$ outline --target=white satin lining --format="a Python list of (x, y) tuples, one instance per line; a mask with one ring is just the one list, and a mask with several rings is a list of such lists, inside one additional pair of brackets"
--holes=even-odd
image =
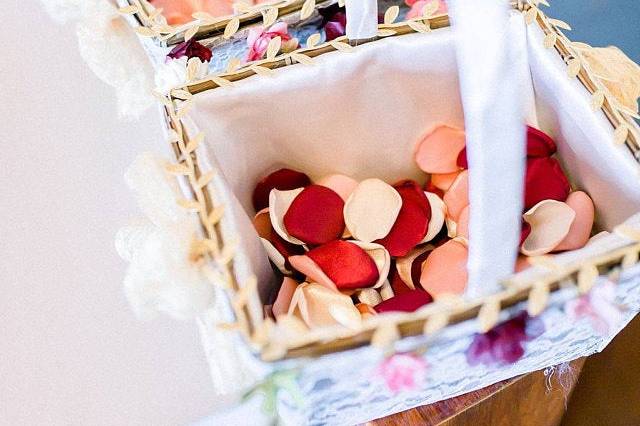
[[(225, 193), (224, 199), (232, 200), (232, 214), (252, 216), (251, 193), (257, 180), (277, 166), (288, 166), (304, 171), (316, 179), (329, 173), (343, 173), (359, 180), (375, 176), (390, 182), (406, 178), (424, 181), (424, 175), (412, 162), (414, 145), (434, 125), (443, 123), (464, 127), (452, 32), (449, 27), (426, 34), (413, 34), (389, 38), (357, 47), (354, 53), (333, 52), (316, 57), (313, 66), (295, 65), (278, 70), (273, 78), (256, 76), (237, 82), (235, 88), (220, 88), (196, 95), (190, 132), (200, 129), (206, 133), (206, 151), (220, 168), (225, 182), (233, 193)], [(599, 209), (599, 224), (608, 229), (640, 209), (640, 187), (637, 183), (637, 168), (628, 152), (612, 144), (612, 129), (604, 117), (588, 109), (588, 92), (576, 81), (569, 81), (556, 53), (543, 48), (539, 30), (530, 25), (527, 40), (541, 129), (555, 136), (564, 159), (564, 167), (577, 185), (592, 194)], [(261, 244), (246, 217), (233, 222), (241, 238), (240, 251), (247, 256), (259, 276), (269, 275), (270, 268), (262, 252)], [(523, 42), (522, 19), (518, 16), (508, 29), (509, 37)], [(260, 282), (263, 295), (270, 282)], [(505, 256), (499, 252), (489, 256)]]

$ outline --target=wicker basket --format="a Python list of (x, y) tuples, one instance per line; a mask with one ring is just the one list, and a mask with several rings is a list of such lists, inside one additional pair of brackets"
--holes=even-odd
[[(335, 370), (345, 375), (345, 380), (356, 380), (347, 371), (359, 357), (371, 359), (379, 348), (384, 353), (428, 348), (435, 358), (446, 357), (443, 345), (467, 337), (475, 331), (486, 331), (517, 310), (525, 308), (533, 315), (539, 315), (548, 307), (553, 315), (559, 315), (557, 305), (565, 300), (588, 292), (601, 275), (624, 276), (619, 290), (631, 298), (624, 301), (631, 306), (627, 321), (634, 317), (632, 312), (638, 290), (632, 283), (640, 249), (640, 220), (634, 217), (609, 229), (612, 233), (600, 242), (571, 253), (537, 258), (533, 267), (504, 280), (500, 291), (482, 297), (440, 300), (414, 313), (378, 316), (365, 321), (359, 330), (326, 328), (280, 338), (278, 325), (263, 316), (264, 285), (250, 267), (241, 220), (243, 212), (232, 193), (234, 186), (225, 179), (230, 166), (214, 154), (221, 144), (234, 144), (232, 140), (223, 142), (200, 131), (204, 115), (192, 112), (206, 107), (217, 91), (233, 91), (247, 80), (254, 84), (293, 67), (305, 67), (332, 55), (343, 55), (406, 37), (433, 37), (449, 27), (448, 15), (435, 15), (399, 22), (389, 19), (379, 26), (377, 37), (355, 42), (343, 37), (243, 65), (229, 72), (217, 73), (175, 89), (161, 99), (169, 137), (176, 161), (171, 170), (186, 190), (180, 203), (199, 217), (202, 233), (199, 242), (207, 273), (228, 301), (200, 318), (200, 323), (214, 373), (224, 369), (252, 365), (248, 383), (272, 380), (279, 372), (302, 369), (297, 383), (314, 403), (328, 406), (319, 413), (312, 410), (297, 418), (289, 396), (281, 396), (280, 412), (293, 422), (328, 423), (358, 422), (471, 390), (513, 375), (567, 361), (602, 349), (612, 336), (599, 340), (592, 336), (589, 345), (583, 332), (581, 347), (565, 354), (527, 356), (518, 368), (506, 368), (484, 371), (476, 383), (448, 387), (440, 383), (442, 392), (434, 393), (438, 380), (430, 388), (432, 393), (417, 393), (412, 397), (388, 397), (385, 403), (364, 402), (360, 408), (343, 409), (341, 417), (335, 417), (340, 404), (330, 398), (340, 393), (316, 387), (324, 375), (318, 372), (335, 363)], [(547, 17), (536, 3), (513, 3), (514, 12), (529, 29), (529, 43), (543, 43), (548, 52), (553, 52), (553, 61), (566, 64), (567, 86), (580, 84), (584, 96), (590, 99), (594, 109), (590, 120), (607, 123), (610, 137), (600, 143), (626, 146), (624, 153), (616, 146), (618, 154), (627, 158), (626, 166), (640, 158), (640, 133), (633, 119), (634, 113), (620, 105), (601, 79), (592, 70), (581, 51), (584, 46), (573, 43), (564, 35), (565, 23)], [(144, 0), (132, 0), (129, 8), (122, 0), (123, 12), (130, 15), (138, 33), (156, 46), (164, 47), (194, 37), (208, 45), (220, 46), (240, 33), (247, 25), (270, 24), (280, 17), (296, 20), (309, 18), (318, 2), (297, 0), (282, 1), (248, 10), (236, 16), (217, 19), (202, 19), (176, 29), (158, 24), (157, 17)], [(231, 340), (243, 346), (244, 364), (225, 365), (214, 345), (223, 340)], [(619, 196), (625, 211), (637, 212), (640, 200), (632, 196), (632, 190)], [(555, 343), (566, 348), (578, 338), (565, 337)], [(607, 223), (621, 215), (601, 213)], [(636, 186), (637, 176), (627, 176)], [(565, 164), (571, 174), (573, 164)], [(359, 402), (358, 396), (345, 396)], [(219, 95), (221, 104), (227, 95)], [(555, 135), (562, 142), (563, 134)]]

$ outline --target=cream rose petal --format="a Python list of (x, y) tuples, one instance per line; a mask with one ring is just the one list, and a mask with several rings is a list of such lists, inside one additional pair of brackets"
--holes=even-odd
[(397, 218), (402, 205), (402, 199), (399, 193), (391, 186), (379, 179), (365, 179), (359, 183), (350, 196), (344, 206), (344, 217), (346, 225), (352, 236), (359, 241), (368, 242), (383, 238), (389, 233)]
[(567, 235), (571, 226), (575, 219), (576, 215), (575, 211), (566, 203), (554, 200), (543, 200), (534, 206), (524, 214), (524, 220), (531, 225), (531, 231), (529, 235), (522, 245), (521, 252), (527, 256), (538, 256), (551, 252)]
[(427, 245), (422, 247), (418, 247), (412, 250), (407, 256), (401, 257), (396, 259), (396, 267), (399, 275), (402, 280), (407, 286), (413, 290), (415, 286), (412, 279), (412, 266), (415, 259), (426, 252), (433, 250), (435, 248), (431, 245)]
[(427, 233), (421, 243), (425, 243), (430, 241), (438, 235), (444, 225), (446, 213), (446, 206), (444, 202), (437, 194), (425, 191), (428, 200), (431, 208), (431, 218), (428, 224)]
[(288, 234), (284, 225), (284, 217), (295, 198), (302, 192), (304, 188), (297, 188), (297, 189), (285, 191), (281, 191), (274, 189), (270, 192), (269, 199), (269, 212), (273, 228), (280, 237), (291, 243), (299, 245), (304, 245), (304, 242)]

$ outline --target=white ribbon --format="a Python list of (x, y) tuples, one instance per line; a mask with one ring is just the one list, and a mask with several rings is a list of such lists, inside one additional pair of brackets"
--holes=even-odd
[(507, 37), (509, 25), (509, 6), (507, 0), (449, 0), (449, 9), (455, 34), (458, 68), (464, 112), (469, 172), (470, 222), (469, 234), (470, 238), (468, 267), (469, 277), (467, 296), (471, 298), (494, 292), (499, 289), (498, 281), (512, 273), (518, 251), (523, 204), (523, 194), (525, 159), (524, 105), (520, 85), (524, 78), (529, 75), (526, 48), (519, 46)]
[(373, 38), (377, 35), (378, 25), (378, 11), (377, 0), (346, 0), (345, 6), (347, 18), (346, 35), (349, 40), (360, 40)]

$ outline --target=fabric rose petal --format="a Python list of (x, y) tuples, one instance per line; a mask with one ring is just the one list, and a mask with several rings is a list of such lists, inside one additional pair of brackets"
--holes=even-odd
[(374, 286), (380, 278), (377, 265), (367, 252), (354, 243), (340, 240), (335, 240), (311, 250), (302, 256), (294, 256), (289, 259), (293, 267), (314, 281), (325, 283), (325, 278), (317, 275), (317, 271), (314, 267), (314, 263), (330, 281), (336, 287), (340, 290), (350, 290)]
[(281, 51), (286, 52), (294, 50), (298, 45), (298, 40), (291, 37), (288, 33), (288, 27), (286, 22), (277, 22), (267, 29), (266, 30), (261, 26), (254, 27), (250, 28), (247, 39), (247, 43), (249, 50), (247, 57), (247, 62), (263, 59), (265, 55), (270, 42), (274, 37), (280, 37), (282, 43), (281, 46)]
[(344, 8), (337, 5), (333, 5), (320, 10), (320, 14), (324, 17), (321, 24), (325, 31), (325, 41), (331, 41), (346, 34), (346, 14)]
[(400, 195), (402, 200), (402, 205), (397, 218), (393, 226), (387, 235), (383, 238), (376, 241), (387, 249), (391, 256), (398, 257), (407, 255), (411, 250), (423, 240), (427, 232), (429, 222), (431, 218), (431, 208), (428, 200), (422, 188), (414, 181), (407, 180), (399, 183), (393, 186)]
[(283, 218), (283, 223), (287, 233), (297, 239), (311, 245), (320, 245), (340, 238), (345, 230), (345, 225), (343, 213), (344, 202), (338, 194), (329, 188), (319, 185), (311, 185), (304, 188), (292, 201)]
[(447, 295), (458, 295), (463, 293), (466, 288), (468, 279), (467, 268), (468, 250), (465, 244), (459, 241), (454, 239), (434, 249), (424, 262), (420, 282), (422, 288), (428, 292), (436, 299), (440, 296)]
[(362, 319), (360, 313), (353, 303), (350, 297), (315, 283), (301, 283), (295, 290), (289, 309), (289, 314), (299, 315), (309, 328), (312, 328), (336, 325), (341, 325), (353, 329), (360, 328)]
[(303, 254), (305, 250), (302, 246), (291, 243), (285, 240), (273, 229), (270, 218), (268, 208), (262, 210), (254, 217), (253, 224), (267, 254), (272, 263), (284, 274), (287, 275), (292, 273), (288, 258), (291, 256)]
[(291, 190), (305, 187), (311, 184), (310, 178), (304, 173), (286, 168), (282, 168), (271, 173), (257, 183), (252, 195), (252, 200), (253, 206), (256, 211), (260, 211), (269, 205), (269, 197), (271, 190), (276, 189), (282, 191)]
[(411, 289), (415, 289), (419, 284), (423, 264), (426, 259), (434, 248), (432, 245), (427, 245), (422, 247), (417, 247), (405, 256), (396, 259), (396, 267), (399, 275), (403, 282)]
[(446, 205), (448, 217), (455, 221), (457, 221), (464, 208), (469, 205), (469, 196), (468, 192), (469, 188), (468, 180), (469, 172), (466, 170), (459, 174), (451, 186), (445, 193), (443, 200)]
[(554, 251), (576, 250), (585, 246), (589, 239), (593, 227), (595, 211), (593, 202), (587, 194), (581, 191), (575, 191), (570, 194), (565, 203), (574, 210), (576, 214), (575, 219), (571, 225), (566, 237), (554, 248)]
[(604, 283), (594, 286), (591, 291), (587, 294), (569, 301), (565, 305), (564, 311), (572, 321), (576, 321), (580, 319), (585, 318), (589, 321), (593, 329), (600, 335), (605, 336), (616, 329), (620, 325), (623, 318), (623, 313), (616, 301), (616, 287), (614, 283), (609, 280)]
[(465, 134), (463, 130), (444, 125), (435, 128), (424, 137), (422, 141), (418, 143), (415, 153), (415, 160), (419, 168), (425, 172), (431, 174), (449, 174), (459, 171), (457, 160), (458, 155), (465, 146)]
[(339, 174), (331, 174), (320, 179), (315, 183), (318, 185), (324, 186), (333, 190), (346, 202), (355, 189), (358, 185), (358, 182), (352, 178), (345, 175)]
[(228, 15), (233, 13), (233, 0), (150, 0), (150, 3), (156, 8), (162, 9), (162, 15), (166, 18), (168, 25), (179, 25), (189, 23), (195, 19), (191, 16), (196, 12), (205, 12), (215, 16), (221, 16)]
[(379, 179), (367, 179), (360, 182), (348, 199), (344, 207), (344, 218), (347, 227), (352, 236), (359, 241), (370, 242), (386, 236), (390, 231), (395, 223), (402, 206), (403, 201), (400, 194), (391, 186)]
[(421, 289), (415, 289), (397, 295), (384, 301), (373, 308), (379, 313), (392, 312), (413, 312), (426, 305), (434, 301), (429, 293)]
[(564, 240), (567, 236), (576, 216), (575, 212), (570, 206), (563, 202), (552, 200), (543, 200), (536, 205), (524, 214), (524, 220), (531, 226), (531, 231), (529, 235), (522, 244), (521, 251), (524, 255), (531, 256), (539, 256), (550, 252)]
[(421, 357), (417, 355), (409, 353), (397, 353), (385, 359), (378, 367), (376, 371), (378, 376), (382, 378), (391, 392), (396, 393), (405, 390), (413, 390), (419, 387), (426, 379), (426, 374), (428, 366), (425, 360)]
[[(444, 193), (449, 189), (460, 173), (460, 171), (455, 171), (457, 172), (442, 174), (436, 174), (438, 173), (431, 174), (430, 183), (430, 188), (436, 188)], [(432, 192), (436, 192), (428, 188), (426, 189)]]
[(554, 141), (546, 134), (540, 130), (527, 125), (527, 157), (549, 157), (556, 153), (557, 147)]
[(304, 245), (304, 242), (290, 235), (286, 230), (284, 223), (284, 217), (295, 198), (302, 192), (304, 188), (297, 188), (297, 189), (281, 191), (276, 189), (271, 190), (269, 197), (269, 208), (268, 208), (272, 226), (278, 235), (288, 242), (299, 245)]
[(515, 362), (523, 356), (525, 351), (524, 343), (532, 340), (540, 336), (544, 331), (544, 323), (538, 318), (531, 318), (526, 312), (522, 312), (513, 318), (498, 325), (484, 334), (476, 334), (466, 353), (467, 362), (472, 366), (480, 364), (490, 365), (495, 364), (510, 364)]
[(280, 316), (287, 314), (295, 291), (297, 289), (298, 283), (291, 278), (285, 277), (278, 292), (276, 299), (272, 307), (272, 312), (276, 319)]
[(550, 199), (564, 202), (567, 198), (571, 190), (570, 184), (559, 163), (555, 158), (545, 157), (528, 157), (525, 178), (525, 209), (530, 209), (541, 201)]

